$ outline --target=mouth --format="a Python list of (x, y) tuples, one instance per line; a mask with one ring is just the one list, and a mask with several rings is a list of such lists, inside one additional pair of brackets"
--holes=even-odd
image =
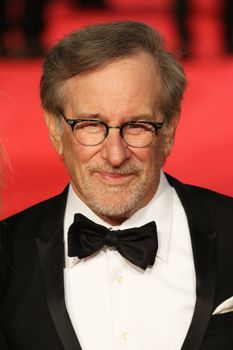
[(133, 175), (132, 173), (123, 174), (119, 173), (104, 172), (100, 172), (102, 173), (98, 173), (104, 178), (109, 179), (123, 179), (129, 177)]
[(121, 187), (122, 188), (131, 184), (136, 181), (137, 182), (141, 175), (143, 168), (140, 164), (125, 164), (120, 167), (112, 167), (107, 164), (93, 164), (88, 166), (89, 175), (94, 177), (92, 178), (99, 182), (104, 186), (109, 186), (116, 189)]
[(112, 184), (118, 185), (122, 185), (128, 183), (134, 176), (135, 178), (135, 174), (131, 173), (117, 173), (101, 171), (102, 172), (97, 172), (95, 173), (98, 177), (99, 178), (105, 182)]

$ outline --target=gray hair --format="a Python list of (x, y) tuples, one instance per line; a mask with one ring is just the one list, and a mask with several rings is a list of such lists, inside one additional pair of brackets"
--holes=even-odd
[(178, 61), (164, 48), (162, 39), (160, 33), (147, 24), (131, 21), (121, 21), (104, 24), (90, 25), (69, 34), (49, 50), (44, 60), (42, 76), (40, 86), (40, 94), (43, 108), (53, 114), (58, 115), (64, 101), (61, 92), (61, 88), (66, 81), (74, 76), (83, 72), (94, 70), (103, 65), (119, 58), (132, 55), (141, 50), (149, 53), (156, 61), (160, 71), (162, 86), (162, 90), (160, 106), (161, 113), (166, 117), (168, 121), (180, 110), (183, 95), (186, 85), (186, 78), (182, 67)]

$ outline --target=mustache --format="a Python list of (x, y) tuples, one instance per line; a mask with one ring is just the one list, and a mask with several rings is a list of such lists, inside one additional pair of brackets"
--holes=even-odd
[(90, 172), (91, 174), (97, 172), (104, 172), (113, 174), (118, 175), (127, 175), (131, 174), (136, 175), (140, 175), (143, 169), (143, 166), (140, 164), (136, 164), (132, 165), (129, 163), (125, 164), (121, 165), (123, 166), (115, 167), (110, 166), (112, 165), (106, 164), (98, 164), (88, 165), (87, 168)]

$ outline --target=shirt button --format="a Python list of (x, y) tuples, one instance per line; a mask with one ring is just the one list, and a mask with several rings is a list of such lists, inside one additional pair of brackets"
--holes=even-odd
[(127, 341), (129, 338), (129, 333), (127, 332), (122, 332), (121, 336), (124, 341)]
[(119, 285), (121, 285), (123, 282), (123, 277), (120, 275), (116, 277), (116, 280)]

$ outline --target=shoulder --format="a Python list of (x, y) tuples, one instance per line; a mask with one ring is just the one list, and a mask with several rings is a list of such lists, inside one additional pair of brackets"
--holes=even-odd
[(62, 193), (39, 203), (20, 212), (9, 217), (0, 222), (0, 233), (1, 255), (3, 258), (5, 251), (12, 251), (13, 248), (30, 244), (34, 241), (36, 237), (43, 237), (44, 232), (53, 232), (52, 228), (59, 224), (60, 225), (63, 219), (64, 212), (65, 210), (68, 186)]
[(186, 185), (194, 195), (199, 197), (201, 201), (205, 204), (208, 209), (213, 211), (220, 210), (228, 211), (232, 213), (233, 211), (233, 197), (229, 196), (216, 192), (215, 191), (200, 187), (191, 185)]
[(53, 212), (58, 212), (58, 213), (64, 209), (66, 202), (67, 195), (68, 191), (68, 187), (67, 186), (63, 192), (55, 196), (38, 203), (15, 214), (5, 219), (1, 222), (9, 229), (15, 229), (22, 226), (30, 227), (31, 224), (35, 227), (45, 220)]
[[(209, 222), (216, 229), (220, 232), (228, 232), (228, 236), (233, 230), (233, 198), (229, 196), (221, 194), (211, 190), (197, 186), (185, 184), (170, 176), (166, 175), (169, 182), (171, 186), (173, 186), (177, 193), (188, 216), (196, 219), (196, 221)], [(233, 237), (232, 233), (231, 236)]]
[[(0, 222), (0, 285), (4, 283), (12, 273), (13, 271), (17, 270), (19, 264), (32, 264), (34, 254), (35, 256), (37, 250), (36, 242), (36, 238), (47, 239), (46, 234), (48, 235), (48, 239), (56, 231), (58, 226), (62, 228), (63, 217), (65, 209), (67, 193), (67, 187), (62, 193), (56, 196), (39, 203), (18, 213), (7, 218)], [(3, 290), (0, 286), (0, 300)]]
[(233, 210), (233, 197), (219, 193), (209, 189), (185, 183), (182, 182), (167, 174), (166, 175), (166, 176), (170, 184), (170, 185), (174, 187), (178, 193), (182, 195), (183, 193), (191, 198), (194, 197), (207, 204), (208, 204), (208, 207), (212, 207), (217, 206), (218, 208), (221, 207), (226, 209)]

